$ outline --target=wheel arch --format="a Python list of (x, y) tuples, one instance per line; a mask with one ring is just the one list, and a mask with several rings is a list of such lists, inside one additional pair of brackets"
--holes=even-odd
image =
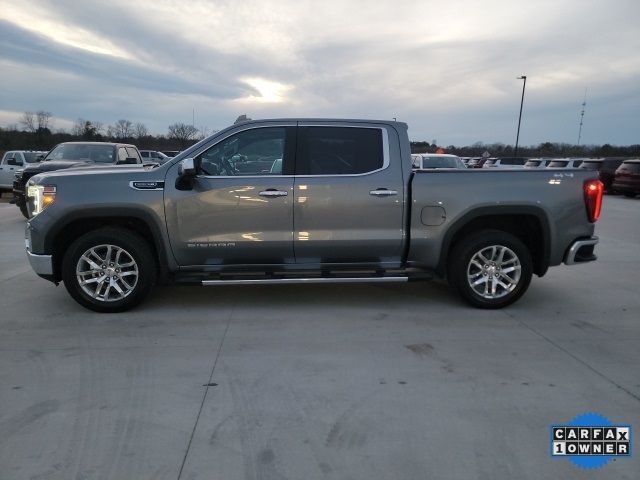
[(547, 214), (542, 208), (533, 206), (496, 206), (480, 207), (468, 212), (455, 221), (449, 228), (444, 237), (437, 272), (442, 276), (446, 275), (449, 256), (458, 241), (474, 232), (485, 229), (492, 229), (501, 230), (512, 234), (519, 238), (531, 252), (534, 273), (539, 276), (543, 276), (549, 268), (551, 249), (551, 225)]
[(105, 227), (117, 227), (126, 229), (136, 233), (147, 241), (152, 250), (152, 255), (158, 268), (158, 280), (164, 282), (167, 278), (169, 270), (167, 259), (167, 250), (162, 240), (162, 235), (160, 229), (153, 220), (151, 215), (143, 211), (132, 209), (110, 208), (102, 210), (96, 210), (89, 212), (83, 212), (65, 217), (64, 221), (57, 222), (54, 228), (50, 229), (44, 239), (44, 247), (46, 252), (51, 252), (53, 259), (53, 277), (56, 282), (61, 281), (61, 265), (64, 255), (68, 248), (75, 239), (84, 234)]

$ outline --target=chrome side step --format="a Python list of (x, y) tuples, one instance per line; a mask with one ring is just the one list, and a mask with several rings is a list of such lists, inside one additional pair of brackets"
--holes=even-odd
[(403, 276), (397, 276), (395, 277), (338, 277), (332, 278), (328, 277), (306, 278), (282, 278), (274, 279), (270, 278), (262, 279), (243, 279), (221, 280), (202, 280), (202, 286), (231, 285), (248, 285), (271, 284), (320, 284), (325, 283), (329, 284), (334, 283), (392, 283), (407, 282), (409, 277)]

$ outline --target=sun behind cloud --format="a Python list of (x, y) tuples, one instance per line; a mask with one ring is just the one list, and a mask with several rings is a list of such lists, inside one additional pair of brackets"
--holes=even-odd
[(258, 92), (258, 95), (251, 95), (236, 100), (249, 103), (280, 103), (286, 100), (285, 94), (293, 89), (293, 85), (285, 84), (256, 77), (244, 77), (239, 79), (243, 83), (247, 85)]

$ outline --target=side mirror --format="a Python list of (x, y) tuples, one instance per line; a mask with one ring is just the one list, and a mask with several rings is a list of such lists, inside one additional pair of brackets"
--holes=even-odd
[(188, 176), (196, 176), (196, 170), (195, 163), (193, 158), (185, 158), (180, 162), (179, 169), (179, 177)]
[(196, 169), (195, 162), (193, 158), (185, 158), (180, 162), (178, 172), (178, 176), (176, 179), (175, 187), (179, 190), (191, 190), (193, 187), (193, 180), (197, 172)]

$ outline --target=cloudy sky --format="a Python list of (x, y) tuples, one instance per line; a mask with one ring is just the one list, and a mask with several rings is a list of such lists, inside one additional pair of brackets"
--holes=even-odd
[(528, 145), (546, 141), (576, 142), (582, 99), (588, 89), (582, 143), (640, 144), (640, 0), (458, 0), (436, 1), (254, 0), (231, 1), (111, 0), (107, 2), (54, 0), (0, 0), (0, 126), (17, 122), (22, 111), (44, 109), (54, 113), (54, 128), (68, 128), (78, 116), (110, 124), (121, 118), (145, 123), (153, 133), (165, 133), (168, 124), (178, 121), (191, 122), (194, 108), (196, 127), (222, 128), (244, 113), (253, 118), (302, 116), (309, 117), (394, 118), (408, 122), (411, 139), (461, 145), (480, 141), (514, 143), (522, 84), (516, 76), (528, 75), (520, 143)]

